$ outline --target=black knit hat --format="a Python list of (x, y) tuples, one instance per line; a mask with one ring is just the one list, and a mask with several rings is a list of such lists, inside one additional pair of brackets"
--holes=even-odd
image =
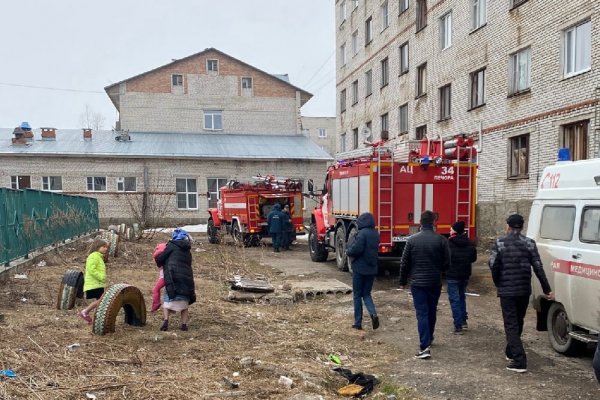
[(462, 221), (458, 221), (453, 224), (452, 225), (452, 230), (458, 234), (460, 234), (464, 233), (465, 223)]
[(522, 229), (524, 224), (524, 219), (521, 215), (517, 214), (513, 214), (508, 217), (506, 221), (508, 225), (512, 228), (518, 229)]

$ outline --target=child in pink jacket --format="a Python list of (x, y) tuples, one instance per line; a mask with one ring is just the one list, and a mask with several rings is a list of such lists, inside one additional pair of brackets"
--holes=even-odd
[[(161, 290), (165, 285), (163, 267), (162, 265), (159, 265), (159, 277), (154, 286), (152, 292), (152, 303), (151, 312), (156, 312), (160, 308), (161, 304), (160, 298)], [(152, 254), (154, 259), (164, 251), (167, 243), (159, 243), (155, 248)]]

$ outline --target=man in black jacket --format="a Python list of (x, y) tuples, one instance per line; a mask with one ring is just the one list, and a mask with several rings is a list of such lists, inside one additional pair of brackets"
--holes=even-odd
[(477, 252), (473, 243), (468, 237), (465, 231), (465, 225), (463, 221), (457, 221), (451, 226), (449, 241), (449, 245), (451, 256), (450, 267), (446, 275), (447, 279), (447, 290), (452, 312), (454, 325), (454, 334), (462, 334), (463, 330), (467, 329), (467, 321), (468, 315), (466, 307), (466, 300), (465, 293), (472, 270), (472, 263), (476, 261), (477, 257)]
[(553, 299), (553, 293), (544, 272), (542, 264), (535, 241), (521, 234), (524, 223), (523, 216), (514, 213), (507, 218), (507, 235), (496, 239), (493, 245), (489, 263), (493, 280), (497, 289), (497, 294), (500, 299), (507, 345), (505, 351), (506, 358), (509, 362), (507, 369), (516, 372), (523, 373), (527, 371), (527, 363), (526, 356), (521, 339), (522, 330), (531, 292), (531, 268), (532, 268), (542, 287), (547, 299)]
[(441, 291), (442, 283), (441, 273), (448, 269), (450, 258), (448, 240), (433, 230), (434, 214), (430, 211), (425, 211), (420, 216), (421, 231), (408, 239), (400, 263), (400, 288), (402, 289), (406, 286), (409, 276), (411, 276), (411, 291), (417, 319), (420, 342), (420, 351), (414, 356), (417, 358), (426, 359), (431, 357), (430, 346), (433, 340), (437, 311), (437, 307)]

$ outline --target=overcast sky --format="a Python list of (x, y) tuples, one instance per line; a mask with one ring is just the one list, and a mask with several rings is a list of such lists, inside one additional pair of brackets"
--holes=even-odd
[(0, 127), (12, 128), (27, 120), (32, 127), (81, 128), (81, 117), (86, 108), (105, 116), (104, 130), (114, 127), (117, 116), (116, 110), (105, 93), (104, 87), (211, 47), (215, 48), (268, 73), (289, 74), (291, 83), (313, 94), (313, 98), (302, 108), (302, 114), (309, 116), (335, 116), (335, 61), (334, 0), (100, 0), (0, 0), (0, 50)]

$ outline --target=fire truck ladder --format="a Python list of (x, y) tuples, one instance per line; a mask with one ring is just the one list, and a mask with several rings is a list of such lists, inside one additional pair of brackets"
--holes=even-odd
[[(384, 147), (378, 147), (378, 197), (378, 219), (377, 223), (380, 235), (380, 243), (391, 245), (393, 233), (393, 208), (394, 166), (393, 153), (392, 149)], [(384, 162), (382, 162), (382, 156), (387, 153), (390, 154), (390, 158), (386, 157)]]
[(258, 228), (259, 215), (258, 204), (258, 196), (249, 196), (248, 199), (248, 227), (254, 227)]
[(456, 197), (456, 219), (465, 222), (467, 232), (471, 225), (472, 191), (472, 181), (473, 167), (470, 161), (460, 161), (460, 157), (458, 155), (456, 161), (457, 174)]

